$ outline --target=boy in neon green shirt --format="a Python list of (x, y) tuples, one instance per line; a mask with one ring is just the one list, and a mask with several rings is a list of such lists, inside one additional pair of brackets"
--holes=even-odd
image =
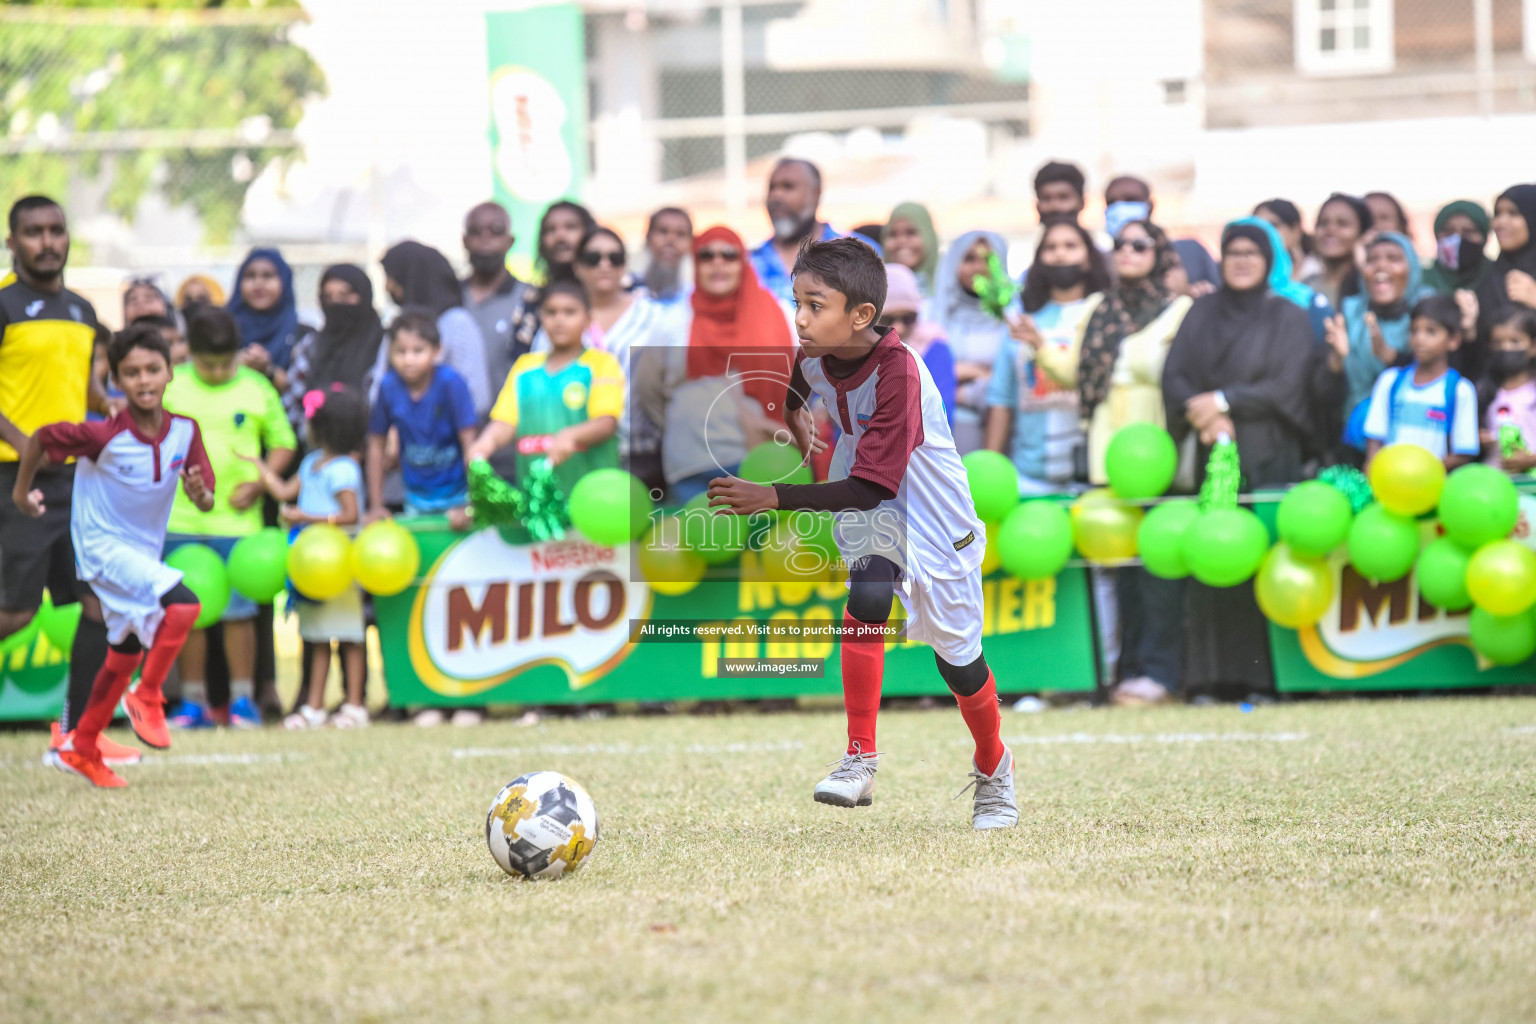
[[(201, 512), (185, 496), (178, 496), (168, 526), (165, 554), (187, 543), (204, 543), (226, 559), (238, 540), (262, 530), (261, 500), (264, 493), (260, 470), (242, 457), (258, 458), (265, 447), (267, 467), (280, 474), (291, 462), (297, 442), (275, 386), (257, 372), (236, 363), (240, 342), (238, 329), (226, 310), (211, 307), (192, 316), (187, 331), (192, 362), (178, 366), (163, 399), (166, 409), (197, 420), (208, 456), (221, 487), (211, 511)], [(230, 723), (241, 727), (259, 726), (262, 721), (254, 700), (256, 604), (233, 590), (222, 619), (231, 679)], [(206, 637), (200, 629), (189, 636), (179, 660), (183, 679), (183, 702), (168, 719), (173, 726), (190, 729), (215, 724), (207, 708), (205, 675)]]
[(516, 439), (519, 479), (525, 478), (533, 460), (546, 456), (554, 466), (563, 489), (568, 497), (578, 480), (592, 469), (618, 467), (619, 461), (615, 434), (624, 403), (624, 372), (612, 354), (583, 347), (583, 333), (590, 322), (589, 298), (579, 284), (558, 282), (545, 287), (540, 304), (540, 321), (551, 342), (550, 351), (523, 355), (516, 361), (491, 412), (489, 422), (469, 452), (470, 460), (487, 457)]

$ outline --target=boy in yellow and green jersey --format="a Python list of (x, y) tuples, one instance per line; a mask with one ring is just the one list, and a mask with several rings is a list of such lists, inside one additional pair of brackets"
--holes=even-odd
[(550, 340), (550, 351), (523, 355), (515, 362), (490, 415), (490, 421), (469, 452), (470, 459), (485, 458), (515, 440), (517, 444), (519, 480), (526, 478), (533, 460), (546, 456), (554, 466), (562, 488), (568, 497), (578, 480), (592, 470), (619, 466), (616, 433), (624, 402), (624, 376), (618, 361), (609, 353), (583, 347), (582, 335), (590, 321), (589, 299), (579, 284), (558, 281), (545, 287), (540, 302), (540, 321)]

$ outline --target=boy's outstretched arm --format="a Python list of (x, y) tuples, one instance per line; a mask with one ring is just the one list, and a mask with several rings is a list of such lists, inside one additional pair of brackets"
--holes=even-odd
[(844, 480), (813, 484), (755, 484), (736, 477), (723, 477), (712, 480), (708, 491), (709, 505), (725, 513), (748, 515), (763, 511), (780, 510), (792, 511), (799, 510), (836, 512), (853, 510), (868, 511), (894, 496), (894, 492), (882, 485), (854, 475)]

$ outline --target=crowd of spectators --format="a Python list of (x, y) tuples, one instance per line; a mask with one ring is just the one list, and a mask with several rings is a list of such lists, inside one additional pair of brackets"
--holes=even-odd
[[(133, 279), (122, 293), (124, 323), (156, 324), (179, 362), (165, 406), (199, 419), (219, 484), (211, 513), (178, 503), (167, 548), (198, 541), (225, 553), (241, 538), (276, 522), (360, 524), (391, 514), (442, 515), (450, 529), (467, 528), (467, 463), (478, 456), (516, 483), (534, 458), (549, 457), (567, 488), (588, 469), (623, 464), (667, 503), (683, 504), (783, 428), (783, 371), (796, 344), (790, 268), (803, 241), (852, 234), (883, 250), (890, 280), (883, 321), (914, 349), (944, 398), (960, 453), (988, 447), (1013, 459), (1026, 494), (1103, 486), (1108, 439), (1131, 422), (1164, 424), (1181, 447), (1180, 486), (1197, 488), (1209, 448), (1224, 436), (1238, 441), (1245, 489), (1285, 487), (1335, 464), (1363, 465), (1383, 443), (1422, 444), (1451, 466), (1482, 459), (1517, 474), (1536, 469), (1536, 185), (1514, 185), (1487, 207), (1466, 199), (1447, 204), (1434, 219), (1434, 253), (1417, 253), (1402, 206), (1388, 193), (1326, 196), (1311, 225), (1293, 200), (1269, 197), (1224, 227), (1216, 252), (1157, 223), (1150, 186), (1129, 175), (1106, 184), (1104, 224), (1085, 224), (1086, 180), (1073, 164), (1047, 163), (1034, 179), (1040, 230), (1028, 268), (1018, 281), (998, 280), (1010, 243), (984, 228), (944, 234), (923, 204), (901, 203), (884, 222), (844, 232), (820, 218), (821, 172), (806, 160), (782, 159), (770, 173), (765, 204), (773, 235), (754, 248), (727, 226), (696, 227), (684, 208), (657, 209), (638, 249), (576, 202), (555, 202), (536, 226), (536, 280), (522, 281), (507, 269), (515, 229), (504, 207), (482, 202), (463, 221), (464, 278), (441, 251), (409, 239), (389, 247), (375, 270), (339, 263), (320, 276), (318, 327), (302, 322), (290, 267), (276, 248), (253, 248), (228, 286), (200, 273), (168, 292), (154, 279)], [(110, 415), (117, 406), (90, 304), (62, 286), (69, 236), (63, 209), (32, 196), (12, 207), (8, 226), (14, 273), (0, 289), (0, 475), (27, 434), (51, 420)], [(1269, 685), (1259, 614), (1249, 595), (1158, 579), (1133, 567), (1097, 572), (1094, 589), (1117, 701), (1137, 704), (1215, 684)], [(236, 596), (218, 625), (185, 647), (177, 725), (259, 725), (273, 704), (272, 611)], [(48, 529), (0, 509), (0, 637), (25, 626), (46, 587), (65, 600), (69, 466), (57, 466), (43, 483), (58, 500)], [(315, 609), (305, 621), (306, 665), (319, 673), (338, 641), (349, 685), (339, 724), (363, 724), (358, 609)], [(103, 642), (88, 601), (73, 656), (89, 666)], [(302, 728), (326, 721), (317, 690), (306, 687), (287, 723)], [(373, 282), (380, 281), (392, 307), (381, 315)], [(999, 306), (999, 285), (1017, 293)]]

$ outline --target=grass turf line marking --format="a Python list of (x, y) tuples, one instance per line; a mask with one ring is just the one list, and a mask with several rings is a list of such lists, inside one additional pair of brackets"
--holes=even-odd
[(1506, 726), (1503, 731), (1509, 734), (1519, 735), (1536, 734), (1536, 725), (1527, 724), (1529, 725), (1511, 726)]
[[(1232, 733), (1166, 733), (1149, 735), (1139, 734), (1105, 734), (1075, 733), (1047, 736), (1021, 736), (1004, 738), (1004, 742), (1011, 745), (1105, 744), (1176, 743), (1235, 742), (1296, 742), (1308, 739), (1310, 734), (1303, 732), (1283, 732), (1269, 733), (1236, 732)], [(955, 745), (969, 745), (971, 740), (958, 740)]]
[(138, 765), (172, 766), (179, 765), (223, 765), (228, 764), (245, 765), (289, 762), (307, 760), (310, 755), (304, 754), (209, 754), (165, 755), (143, 754)]
[(724, 753), (749, 753), (804, 750), (804, 743), (796, 741), (721, 744), (695, 744), (682, 747), (663, 745), (588, 744), (584, 745), (546, 745), (526, 747), (477, 748), (459, 748), (452, 751), (453, 758), (497, 757), (526, 754), (570, 755), (583, 754), (600, 754), (623, 755), (661, 753), (715, 754)]

